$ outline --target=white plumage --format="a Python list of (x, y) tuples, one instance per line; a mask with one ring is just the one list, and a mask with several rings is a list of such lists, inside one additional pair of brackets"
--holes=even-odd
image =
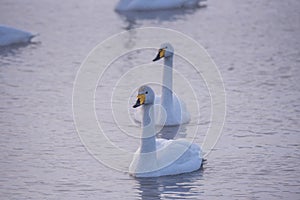
[[(173, 59), (174, 49), (171, 44), (167, 43), (163, 43), (160, 48), (159, 52), (157, 56), (153, 61), (156, 61), (164, 57), (163, 77), (162, 90), (162, 95), (155, 97), (154, 105), (160, 105), (155, 107), (155, 120), (156, 118), (155, 124), (161, 126), (172, 126), (184, 124), (190, 122), (190, 115), (188, 111), (185, 103), (179, 97), (174, 94), (172, 89), (173, 85)], [(141, 110), (136, 110), (135, 117), (136, 121), (141, 122), (142, 118)]]
[(35, 35), (29, 32), (24, 31), (20, 30), (10, 27), (0, 25), (0, 46), (6, 46), (14, 44), (25, 43), (29, 43), (31, 40)]
[(136, 152), (130, 165), (129, 170), (130, 174), (137, 177), (153, 177), (180, 174), (190, 172), (200, 169), (202, 162), (202, 154), (201, 149), (198, 145), (183, 139), (173, 140), (157, 139), (155, 135), (155, 130), (153, 105), (155, 97), (153, 90), (147, 86), (140, 87), (137, 103), (134, 106), (134, 108), (141, 106), (143, 115), (142, 124), (143, 129), (141, 139), (141, 143), (140, 148)]

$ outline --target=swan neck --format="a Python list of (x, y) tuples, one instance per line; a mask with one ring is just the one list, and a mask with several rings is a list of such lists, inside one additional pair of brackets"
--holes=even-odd
[(143, 115), (142, 126), (143, 128), (141, 142), (141, 153), (145, 153), (154, 152), (156, 151), (155, 129), (154, 114), (154, 109), (153, 104), (146, 104), (148, 105), (143, 105)]
[(163, 78), (162, 97), (162, 105), (168, 114), (169, 112), (170, 114), (173, 104), (173, 96), (172, 92), (173, 78), (172, 74), (173, 60), (173, 56), (169, 56), (164, 58), (164, 63)]
[(164, 65), (163, 76), (163, 80), (164, 86), (166, 86), (172, 93), (172, 83), (173, 81), (172, 76), (173, 60), (173, 56), (168, 56), (170, 57), (165, 57), (164, 60)]

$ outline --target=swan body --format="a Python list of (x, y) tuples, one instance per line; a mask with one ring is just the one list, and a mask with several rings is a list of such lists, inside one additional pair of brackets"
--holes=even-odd
[(155, 10), (169, 9), (184, 8), (192, 8), (198, 6), (199, 2), (204, 0), (120, 0), (116, 7), (114, 8), (118, 11), (136, 11)]
[[(155, 124), (159, 126), (173, 126), (188, 123), (190, 120), (190, 115), (187, 109), (186, 105), (180, 98), (173, 94), (172, 88), (173, 82), (172, 67), (173, 69), (173, 58), (174, 50), (171, 44), (167, 43), (163, 43), (160, 48), (157, 57), (152, 61), (156, 61), (164, 57), (163, 81), (162, 88), (162, 95), (155, 98), (155, 105), (161, 105), (154, 107), (156, 119)], [(141, 122), (142, 118), (142, 113), (139, 109), (135, 114), (136, 121)]]
[(20, 30), (10, 27), (0, 25), (0, 46), (6, 46), (14, 44), (25, 43), (29, 43), (34, 36), (35, 38), (35, 35), (29, 32), (24, 31)]
[(153, 108), (155, 95), (152, 89), (147, 86), (142, 86), (139, 90), (138, 100), (134, 106), (134, 108), (142, 106), (143, 117), (142, 122), (143, 132), (142, 130), (141, 144), (140, 148), (136, 152), (130, 165), (129, 170), (130, 174), (137, 177), (155, 177), (169, 175), (173, 175), (191, 172), (200, 169), (202, 162), (202, 155), (201, 148), (197, 145), (183, 139), (174, 140), (156, 139), (155, 133), (154, 114)]
[[(161, 106), (161, 96), (156, 96), (155, 99), (154, 103), (155, 107), (154, 106), (155, 118), (155, 125), (158, 126), (174, 126), (188, 123), (190, 120), (190, 115), (188, 111), (187, 112), (186, 104), (179, 98), (175, 95), (173, 95), (173, 105), (175, 109), (174, 110), (172, 116), (169, 112), (169, 116), (168, 118), (168, 113), (163, 113), (167, 111)], [(135, 113), (135, 117), (134, 115), (136, 121), (141, 122), (143, 117), (141, 108), (140, 110), (139, 108)]]

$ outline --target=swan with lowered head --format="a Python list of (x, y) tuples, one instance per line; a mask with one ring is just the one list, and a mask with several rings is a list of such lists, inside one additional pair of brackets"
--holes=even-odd
[[(155, 104), (161, 105), (159, 107), (155, 107), (155, 113), (156, 119), (155, 124), (161, 126), (173, 126), (188, 123), (190, 120), (190, 115), (188, 111), (184, 102), (179, 98), (173, 94), (173, 65), (173, 60), (174, 50), (173, 46), (169, 43), (163, 43), (160, 48), (157, 55), (153, 60), (154, 61), (164, 58), (163, 74), (162, 95), (155, 98)], [(140, 122), (142, 117), (140, 110), (135, 113), (135, 119)]]
[(14, 28), (6, 26), (0, 25), (0, 46), (7, 46), (15, 44), (22, 44), (29, 43), (33, 37), (37, 36), (33, 34), (32, 33), (21, 30)]
[(155, 95), (152, 89), (148, 86), (143, 86), (139, 88), (136, 104), (133, 107), (135, 108), (141, 106), (143, 115), (142, 124), (142, 135), (140, 148), (136, 152), (129, 168), (129, 173), (134, 176), (139, 177), (155, 177), (169, 175), (173, 175), (191, 172), (200, 169), (202, 162), (202, 155), (201, 148), (197, 145), (182, 139), (174, 140), (156, 139), (154, 113), (153, 107), (154, 103)]
[(115, 10), (120, 11), (136, 11), (155, 10), (173, 9), (180, 8), (193, 8), (198, 6), (200, 2), (205, 0), (120, 0), (117, 5), (116, 4)]

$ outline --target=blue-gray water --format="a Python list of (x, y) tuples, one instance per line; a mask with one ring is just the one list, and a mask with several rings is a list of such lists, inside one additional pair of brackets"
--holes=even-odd
[[(112, 10), (117, 1), (92, 1), (67, 0), (62, 2), (46, 0), (17, 1), (4, 0), (0, 1), (0, 23), (38, 33), (35, 44), (5, 48), (0, 50), (0, 113), (1, 138), (0, 143), (0, 199), (184, 199), (300, 199), (300, 130), (300, 11), (300, 2), (296, 0), (278, 1), (238, 0), (209, 0), (205, 8), (184, 11), (180, 10), (146, 13), (117, 14)], [(73, 83), (81, 62), (95, 45), (112, 35), (128, 28), (151, 26), (171, 28), (189, 35), (205, 47), (218, 66), (223, 78), (227, 96), (227, 114), (222, 136), (214, 150), (209, 156), (203, 170), (185, 175), (147, 179), (134, 179), (126, 173), (119, 172), (104, 166), (92, 157), (81, 142), (76, 131), (72, 114), (72, 97)], [(122, 146), (133, 146), (122, 140)], [(137, 135), (141, 130), (136, 126)]]

